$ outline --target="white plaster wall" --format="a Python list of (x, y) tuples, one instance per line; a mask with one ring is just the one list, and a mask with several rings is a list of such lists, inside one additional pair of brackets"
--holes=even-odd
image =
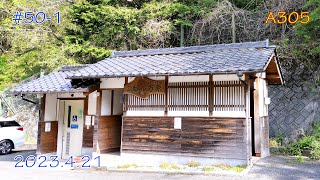
[(102, 96), (101, 99), (102, 97), (101, 108), (101, 115), (105, 116), (110, 115), (111, 115), (111, 96), (112, 98), (111, 90), (103, 90), (101, 96)]
[(123, 113), (123, 90), (114, 90), (114, 94), (113, 107), (113, 115), (122, 115)]
[(102, 78), (101, 81), (100, 88), (112, 88), (110, 89), (114, 88), (112, 89), (117, 88), (124, 88), (125, 78)]
[(168, 80), (169, 84), (171, 82), (208, 82), (209, 80), (209, 75), (200, 75), (196, 76), (169, 76)]
[[(213, 75), (212, 78), (213, 76), (213, 81), (239, 81), (239, 79), (237, 75), (235, 74), (222, 74), (220, 75)], [(244, 76), (242, 76), (242, 79), (244, 79)]]
[(85, 95), (82, 93), (59, 93), (58, 96), (58, 98), (85, 98)]
[(128, 116), (164, 116), (164, 111), (128, 111), (123, 115)]
[[(151, 77), (146, 77), (153, 80), (165, 80), (165, 76), (155, 76)], [(135, 78), (136, 77), (129, 77), (128, 79), (128, 83), (132, 82)]]
[(90, 93), (88, 99), (88, 115), (96, 115), (96, 111), (97, 99), (97, 91), (93, 91), (95, 92)]
[(168, 111), (168, 116), (180, 116), (178, 117), (182, 116), (183, 117), (188, 116), (193, 117), (191, 116), (202, 117), (208, 117), (209, 115), (209, 111)]
[(45, 111), (45, 116), (44, 121), (57, 121), (57, 94), (46, 94)]

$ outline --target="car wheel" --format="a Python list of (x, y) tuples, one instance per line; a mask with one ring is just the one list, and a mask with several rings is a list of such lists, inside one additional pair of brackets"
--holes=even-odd
[(2, 155), (10, 153), (13, 147), (13, 146), (12, 142), (11, 142), (7, 140), (4, 140), (0, 141), (0, 154)]

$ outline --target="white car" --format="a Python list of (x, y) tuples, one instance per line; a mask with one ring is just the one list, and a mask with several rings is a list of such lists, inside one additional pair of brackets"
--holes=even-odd
[(18, 148), (20, 146), (24, 145), (24, 136), (23, 127), (22, 127), (13, 119), (8, 119), (10, 118), (4, 119), (5, 118), (0, 118), (0, 155), (8, 154), (9, 153), (14, 149)]

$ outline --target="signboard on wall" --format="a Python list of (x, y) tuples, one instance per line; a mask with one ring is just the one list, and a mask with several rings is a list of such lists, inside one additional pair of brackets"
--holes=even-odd
[(124, 94), (132, 94), (141, 98), (148, 98), (150, 94), (165, 94), (165, 81), (163, 80), (153, 80), (148, 78), (142, 77), (136, 77), (133, 81), (127, 84), (125, 84), (124, 89)]

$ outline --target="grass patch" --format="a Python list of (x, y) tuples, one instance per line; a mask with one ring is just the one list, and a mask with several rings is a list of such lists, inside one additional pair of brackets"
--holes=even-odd
[(232, 170), (236, 172), (241, 172), (247, 168), (247, 166), (245, 165), (239, 165), (235, 167), (234, 166)]
[(169, 169), (170, 168), (170, 164), (166, 162), (160, 164), (160, 168), (165, 169)]
[(203, 171), (209, 172), (214, 170), (214, 167), (210, 166), (206, 166), (208, 167), (203, 167), (202, 170)]
[(217, 167), (223, 170), (231, 170), (232, 168), (232, 166), (224, 164), (219, 164), (214, 166)]
[(247, 168), (247, 166), (245, 165), (238, 165), (234, 167), (233, 167), (229, 165), (223, 164), (219, 164), (214, 166), (217, 167), (223, 170), (231, 171), (240, 172), (241, 172)]
[(136, 164), (123, 164), (125, 165), (121, 165), (117, 166), (117, 168), (122, 169), (126, 169), (131, 167), (135, 167), (133, 168), (138, 167)]
[(171, 165), (171, 168), (176, 170), (180, 170), (182, 168), (178, 165), (176, 164), (172, 164), (174, 165)]
[(186, 164), (188, 167), (198, 167), (202, 165), (198, 162), (192, 161), (191, 161)]

